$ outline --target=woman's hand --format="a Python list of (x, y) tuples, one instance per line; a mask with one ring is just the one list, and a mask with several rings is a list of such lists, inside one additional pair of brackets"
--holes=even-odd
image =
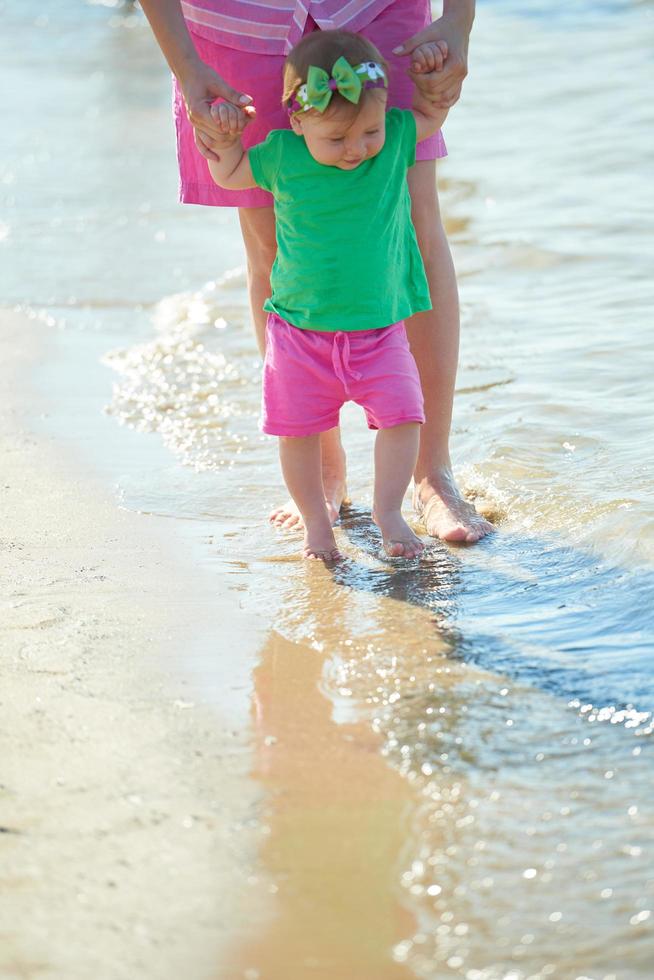
[[(243, 114), (237, 106), (248, 107), (252, 100), (250, 96), (233, 89), (220, 75), (199, 59), (179, 81), (182, 92), (188, 117), (193, 127), (196, 147), (203, 157), (210, 161), (219, 159), (211, 148), (214, 141), (218, 143), (224, 140), (224, 121), (221, 117), (220, 107), (230, 102), (235, 112)], [(226, 100), (214, 106), (217, 99)], [(251, 109), (247, 114), (251, 116), (255, 110)], [(245, 119), (240, 131), (248, 120)]]
[[(472, 22), (472, 16), (465, 16), (456, 11), (444, 15), (396, 48), (393, 53), (410, 57), (409, 72), (414, 82), (424, 96), (440, 108), (449, 108), (459, 99), (463, 82), (467, 74), (468, 43)], [(426, 44), (436, 44), (440, 46), (439, 42), (445, 42), (447, 54), (442, 70), (424, 69), (421, 58), (414, 56), (414, 52)]]
[(199, 57), (183, 16), (180, 0), (141, 0), (141, 6), (150, 24), (157, 42), (181, 88), (188, 117), (193, 127), (196, 145), (202, 156), (209, 160), (217, 160), (216, 155), (210, 149), (211, 140), (221, 135), (213, 114), (212, 106), (215, 101), (221, 99), (242, 107), (252, 102), (251, 97), (236, 90)]

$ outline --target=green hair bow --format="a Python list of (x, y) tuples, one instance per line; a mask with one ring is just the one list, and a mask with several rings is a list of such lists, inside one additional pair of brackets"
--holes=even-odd
[(326, 110), (335, 91), (352, 103), (357, 104), (360, 98), (362, 89), (362, 80), (345, 58), (341, 55), (332, 67), (331, 76), (322, 68), (315, 66), (310, 66), (308, 71), (306, 87), (306, 101), (310, 107), (322, 113)]
[(310, 65), (305, 84), (300, 86), (295, 95), (296, 102), (295, 111), (311, 109), (315, 109), (319, 112), (324, 112), (331, 101), (332, 95), (337, 92), (350, 102), (357, 103), (361, 97), (362, 82), (351, 64), (341, 56), (334, 64), (330, 76), (323, 68), (319, 68), (315, 65)]
[(291, 115), (312, 109), (322, 113), (326, 110), (335, 91), (354, 104), (358, 104), (363, 89), (382, 87), (386, 88), (388, 84), (386, 73), (382, 65), (374, 61), (363, 62), (353, 67), (342, 55), (334, 64), (331, 75), (318, 66), (310, 66), (307, 75), (307, 81), (300, 86), (293, 97), (289, 99), (288, 110)]

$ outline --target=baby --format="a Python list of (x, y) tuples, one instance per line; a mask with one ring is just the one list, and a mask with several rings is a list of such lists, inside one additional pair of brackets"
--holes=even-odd
[[(213, 179), (223, 188), (242, 189), (260, 186), (274, 195), (278, 252), (271, 276), (272, 294), (263, 306), (268, 313), (263, 383), (262, 431), (278, 436), (284, 480), (301, 513), (305, 525), (304, 557), (331, 561), (340, 558), (325, 500), (322, 482), (319, 434), (338, 425), (341, 405), (351, 399), (364, 408), (369, 428), (376, 430), (373, 517), (381, 532), (385, 551), (391, 557), (416, 558), (425, 547), (402, 518), (401, 506), (417, 460), (420, 424), (424, 422), (423, 401), (417, 369), (409, 348), (403, 320), (432, 304), (411, 218), (407, 171), (415, 162), (416, 143), (439, 131), (448, 112), (435, 107), (416, 90), (413, 110), (386, 109), (388, 69), (378, 50), (364, 37), (344, 31), (317, 31), (305, 37), (288, 55), (284, 68), (284, 101), (289, 113), (291, 130), (272, 130), (264, 142), (244, 151), (240, 136), (248, 121), (248, 111), (224, 102), (215, 108), (224, 138), (212, 146), (221, 159), (208, 162)], [(439, 70), (448, 52), (443, 42), (422, 45), (413, 55), (426, 71)]]

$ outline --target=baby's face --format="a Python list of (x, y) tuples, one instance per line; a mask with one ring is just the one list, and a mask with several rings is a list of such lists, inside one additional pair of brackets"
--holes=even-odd
[(353, 170), (364, 161), (378, 154), (384, 145), (385, 129), (386, 92), (380, 88), (367, 92), (365, 100), (358, 114), (353, 114), (345, 108), (339, 108), (322, 116), (313, 111), (306, 114), (299, 113), (290, 118), (293, 131), (304, 137), (308, 149), (315, 160), (321, 164), (347, 170)]

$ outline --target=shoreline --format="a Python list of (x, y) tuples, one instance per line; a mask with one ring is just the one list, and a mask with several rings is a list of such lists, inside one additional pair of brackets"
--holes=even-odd
[[(274, 615), (257, 616), (199, 547), (194, 528), (179, 528), (168, 518), (121, 508), (109, 476), (120, 452), (105, 467), (92, 440), (97, 393), (90, 398), (88, 377), (73, 392), (52, 374), (62, 364), (58, 336), (37, 319), (0, 310), (3, 326), (0, 353), (16, 368), (0, 402), (0, 447), (8, 463), (4, 486), (6, 518), (0, 542), (4, 554), (2, 708), (6, 763), (3, 774), (0, 875), (5, 901), (0, 904), (0, 980), (36, 975), (47, 980), (131, 980), (138, 975), (153, 980), (235, 980), (251, 974), (265, 979), (290, 975), (307, 956), (331, 971), (396, 980), (409, 974), (390, 952), (416, 926), (396, 882), (404, 851), (404, 811), (414, 801), (411, 789), (381, 756), (382, 740), (366, 719), (335, 720), (333, 700), (320, 690), (324, 659), (303, 640), (287, 640), (276, 632)], [(352, 914), (349, 894), (374, 895), (362, 916)], [(318, 890), (324, 886), (341, 897), (326, 908)]]
[[(0, 977), (132, 978), (139, 975), (168, 980), (188, 972), (196, 980), (216, 980), (225, 950), (262, 912), (251, 888), (245, 897), (247, 870), (256, 846), (249, 827), (259, 791), (249, 776), (251, 765), (248, 732), (229, 731), (213, 706), (199, 702), (188, 681), (166, 661), (185, 636), (216, 628), (209, 613), (198, 621), (198, 611), (210, 594), (207, 580), (178, 565), (153, 522), (118, 507), (107, 490), (77, 465), (72, 448), (34, 431), (33, 418), (45, 405), (30, 389), (28, 373), (49, 343), (47, 327), (20, 314), (3, 311), (1, 348), (8, 376), (0, 406), (4, 481), (2, 636), (2, 698), (4, 754), (1, 825), (3, 894)], [(221, 628), (236, 636), (237, 624), (221, 616)]]

